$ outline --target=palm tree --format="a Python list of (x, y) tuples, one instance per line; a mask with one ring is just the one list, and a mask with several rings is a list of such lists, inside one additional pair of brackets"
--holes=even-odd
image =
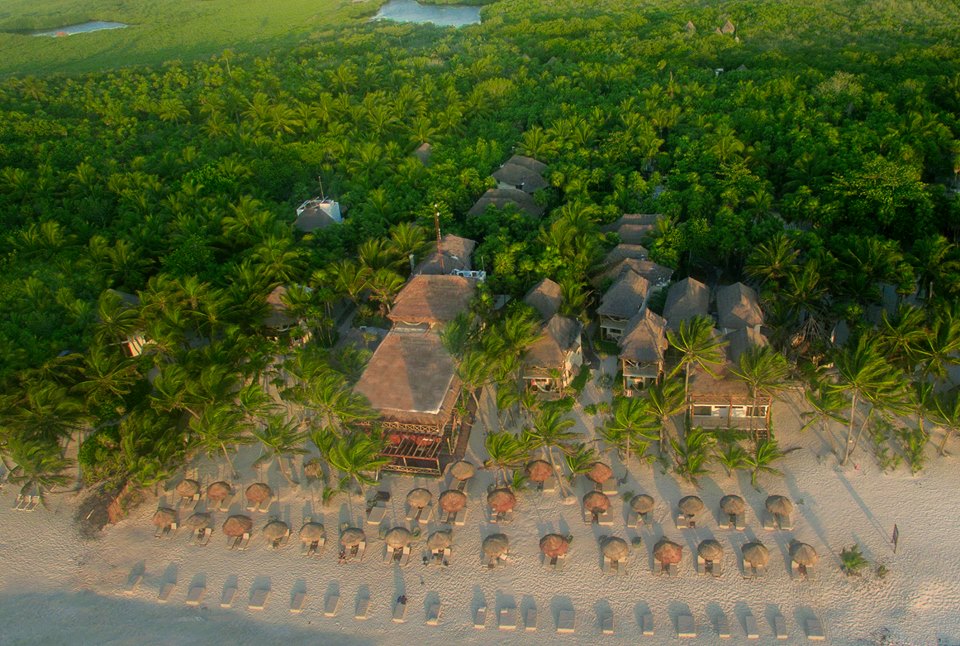
[(249, 422), (245, 421), (243, 414), (230, 403), (225, 402), (205, 407), (199, 417), (190, 419), (189, 428), (193, 435), (197, 447), (210, 457), (221, 451), (230, 468), (233, 479), (240, 478), (230, 457), (230, 453), (227, 448), (228, 444), (235, 446), (252, 443), (254, 439), (245, 433), (250, 427)]
[(744, 267), (744, 273), (762, 283), (771, 283), (776, 284), (795, 268), (796, 259), (799, 253), (789, 238), (781, 232), (764, 242), (756, 246), (750, 255)]
[(16, 465), (9, 473), (9, 481), (22, 486), (21, 492), (36, 491), (42, 504), (46, 507), (45, 491), (57, 486), (64, 486), (70, 482), (70, 476), (64, 473), (74, 462), (62, 456), (59, 445), (38, 440), (26, 439), (20, 436), (14, 435), (7, 442), (6, 449), (11, 459)]
[(932, 420), (943, 428), (944, 434), (938, 446), (939, 455), (946, 455), (945, 447), (948, 441), (960, 427), (960, 389), (954, 389), (936, 396), (933, 401), (933, 409), (930, 413)]
[(951, 286), (955, 285), (960, 274), (960, 260), (957, 256), (958, 247), (939, 233), (931, 236), (917, 240), (912, 250), (912, 254), (916, 259), (919, 272), (919, 295), (929, 300), (933, 299), (935, 294), (935, 287), (946, 286), (949, 292)]
[(674, 379), (668, 379), (659, 383), (653, 384), (646, 389), (645, 396), (648, 410), (659, 419), (659, 433), (658, 446), (660, 454), (664, 455), (666, 446), (665, 437), (666, 426), (670, 418), (684, 410), (685, 404), (685, 395), (680, 382)]
[[(538, 411), (534, 418), (532, 427), (524, 431), (525, 437), (524, 441), (528, 444), (531, 450), (542, 449), (556, 473), (557, 465), (554, 455), (554, 448), (563, 453), (569, 452), (571, 443), (578, 437), (578, 433), (570, 430), (575, 424), (574, 420), (562, 418), (563, 412), (555, 408), (550, 408)], [(570, 495), (565, 491), (561, 480), (561, 493), (565, 496)]]
[(11, 424), (18, 429), (23, 437), (52, 444), (64, 439), (69, 440), (75, 431), (83, 426), (87, 419), (81, 403), (75, 397), (70, 395), (65, 387), (49, 382), (32, 382), (25, 383), (25, 389), (21, 398), (14, 405), (11, 412)]
[(410, 256), (414, 256), (414, 262), (418, 261), (419, 257), (424, 254), (429, 247), (426, 232), (422, 227), (410, 222), (402, 222), (390, 228), (390, 237), (389, 248), (396, 258), (395, 263), (398, 270), (408, 266), (408, 260)]
[(569, 472), (569, 481), (572, 485), (576, 476), (589, 472), (598, 459), (597, 451), (583, 442), (573, 445), (564, 455), (564, 460)]
[(649, 443), (659, 438), (657, 417), (648, 409), (646, 400), (632, 397), (616, 397), (613, 404), (613, 415), (599, 431), (602, 437), (606, 443), (624, 453), (625, 457), (625, 465), (630, 460), (631, 443), (640, 458), (645, 453)]
[(890, 317), (885, 309), (882, 314), (878, 340), (882, 352), (890, 360), (894, 362), (904, 370), (910, 373), (919, 360), (923, 352), (924, 344), (928, 334), (925, 323), (925, 314), (923, 310), (915, 306), (903, 304), (899, 307), (895, 317)]
[[(378, 433), (371, 433), (363, 432), (341, 437), (330, 446), (327, 458), (328, 463), (343, 474), (340, 483), (340, 489), (345, 488), (351, 481), (355, 481), (360, 488), (361, 495), (365, 495), (365, 486), (375, 486), (376, 480), (367, 474), (377, 472), (382, 468), (390, 463), (390, 458), (382, 456), (382, 451), (384, 447), (382, 436)], [(351, 505), (351, 517), (353, 516), (352, 503), (348, 500)]]
[(724, 467), (727, 472), (728, 476), (732, 476), (737, 470), (746, 469), (749, 465), (750, 456), (737, 441), (732, 441), (724, 444), (723, 447), (716, 450), (715, 455), (716, 460)]
[(675, 455), (675, 469), (677, 474), (692, 484), (698, 486), (699, 477), (709, 472), (707, 465), (711, 456), (710, 450), (717, 440), (712, 434), (700, 427), (695, 427), (688, 431), (682, 445), (677, 439), (670, 439)]
[(507, 431), (500, 431), (495, 433), (488, 433), (485, 439), (485, 447), (490, 457), (485, 463), (485, 467), (489, 468), (493, 465), (497, 470), (495, 474), (495, 486), (497, 482), (497, 476), (501, 476), (505, 485), (507, 481), (506, 472), (508, 468), (516, 468), (522, 465), (528, 459), (530, 448), (522, 435), (518, 436)]
[(945, 310), (938, 313), (931, 326), (930, 333), (926, 335), (925, 342), (921, 350), (923, 369), (921, 375), (923, 379), (931, 375), (943, 379), (947, 373), (947, 366), (955, 362), (954, 356), (960, 352), (960, 317), (956, 317), (951, 311)]
[(478, 393), (484, 386), (488, 384), (492, 376), (491, 371), (492, 360), (481, 350), (469, 350), (457, 366), (456, 372), (462, 383), (465, 391), (469, 391), (481, 421), (483, 417), (480, 405)]
[(755, 346), (750, 348), (739, 357), (739, 366), (731, 370), (732, 374), (747, 385), (753, 401), (750, 419), (751, 423), (750, 431), (754, 432), (753, 423), (758, 403), (759, 396), (763, 393), (773, 398), (776, 393), (784, 388), (789, 372), (789, 368), (785, 357), (771, 347), (765, 346)]
[(783, 473), (772, 466), (772, 463), (783, 458), (787, 454), (780, 450), (776, 439), (769, 438), (757, 443), (753, 455), (747, 454), (745, 461), (745, 466), (751, 470), (751, 483), (756, 489), (757, 483), (757, 478), (761, 472), (780, 475)]
[(102, 346), (94, 344), (84, 358), (84, 375), (74, 388), (85, 396), (88, 411), (113, 402), (130, 393), (134, 385), (140, 380), (141, 376), (134, 362), (120, 355), (108, 353)]
[(294, 420), (286, 420), (283, 416), (275, 415), (267, 418), (265, 425), (252, 431), (253, 436), (261, 443), (262, 454), (255, 462), (253, 466), (257, 467), (266, 462), (276, 461), (279, 466), (281, 473), (291, 486), (298, 484), (291, 477), (284, 466), (284, 456), (289, 455), (306, 453), (306, 449), (303, 447), (304, 435), (299, 429), (299, 424)]
[(282, 392), (281, 396), (297, 403), (308, 411), (319, 416), (321, 428), (328, 428), (338, 435), (342, 435), (347, 425), (357, 422), (373, 419), (376, 415), (363, 395), (354, 392), (343, 375), (327, 367), (308, 367), (302, 370), (291, 364), (289, 369), (297, 378), (297, 383)]
[(684, 373), (684, 391), (689, 396), (689, 380), (692, 367), (698, 367), (710, 374), (716, 376), (711, 367), (721, 365), (724, 360), (722, 348), (728, 343), (714, 335), (713, 320), (705, 316), (698, 316), (691, 319), (681, 320), (677, 331), (667, 330), (669, 344), (681, 354), (680, 360), (669, 376), (674, 378), (682, 369)]
[(393, 270), (388, 268), (379, 268), (374, 271), (370, 277), (368, 283), (371, 294), (371, 298), (379, 303), (380, 307), (380, 314), (386, 316), (390, 311), (392, 302), (404, 285), (405, 281), (403, 277)]

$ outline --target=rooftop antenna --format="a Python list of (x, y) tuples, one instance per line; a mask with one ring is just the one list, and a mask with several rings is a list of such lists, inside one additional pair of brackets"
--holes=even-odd
[(440, 214), (438, 204), (435, 203), (434, 222), (437, 241), (437, 252), (439, 259), (441, 274), (445, 273), (443, 257), (441, 247)]
[(321, 199), (323, 201), (325, 201), (325, 197), (322, 180), (322, 176), (318, 175), (318, 182), (320, 187)]

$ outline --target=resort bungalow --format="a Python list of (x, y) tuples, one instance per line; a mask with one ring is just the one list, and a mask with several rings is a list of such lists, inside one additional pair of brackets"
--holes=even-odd
[(664, 308), (664, 317), (668, 322), (668, 327), (672, 330), (677, 330), (681, 321), (700, 316), (707, 316), (709, 304), (709, 288), (703, 283), (693, 278), (688, 277), (670, 286)]
[(562, 301), (561, 287), (552, 280), (545, 279), (527, 293), (524, 301), (537, 311), (544, 323), (539, 337), (528, 350), (523, 359), (522, 378), (526, 387), (539, 393), (562, 393), (575, 376), (582, 363), (581, 325), (579, 321), (557, 314)]
[(414, 270), (413, 274), (429, 274), (433, 275), (446, 274), (454, 274), (460, 272), (468, 272), (472, 270), (471, 259), (476, 245), (475, 241), (450, 234), (446, 234), (442, 237), (439, 247), (423, 260)]
[(650, 288), (650, 283), (643, 277), (632, 271), (625, 271), (605, 293), (597, 310), (600, 320), (601, 339), (619, 339), (623, 334), (630, 319), (639, 312), (645, 304)]
[(615, 280), (629, 271), (636, 273), (647, 280), (651, 286), (658, 289), (667, 285), (673, 273), (672, 269), (648, 260), (632, 257), (633, 254), (638, 254), (641, 250), (646, 254), (646, 249), (638, 245), (619, 245), (607, 255), (607, 259), (614, 262), (605, 263), (606, 269), (592, 280), (593, 285), (600, 286), (608, 279)]
[[(121, 343), (126, 354), (131, 357), (136, 357), (141, 355), (148, 341), (143, 332), (138, 330), (127, 335)], [(119, 300), (120, 308), (124, 310), (135, 309), (139, 309), (140, 303), (140, 299), (135, 295), (115, 289), (108, 289), (107, 291)]]
[(529, 194), (546, 187), (550, 184), (542, 176), (546, 169), (546, 165), (532, 158), (514, 155), (491, 175), (498, 183), (498, 187), (521, 190)]
[(521, 212), (537, 218), (544, 214), (544, 208), (539, 206), (531, 196), (522, 190), (514, 188), (497, 188), (487, 190), (470, 209), (466, 215), (473, 217), (479, 216), (486, 212), (488, 206), (492, 206), (497, 209), (503, 209), (509, 205), (513, 205)]
[(561, 286), (555, 282), (546, 277), (528, 292), (523, 301), (534, 308), (538, 313), (543, 321), (548, 321), (558, 312), (563, 300)]
[(666, 335), (666, 320), (644, 307), (641, 312), (637, 313), (628, 323), (623, 334), (619, 340), (621, 369), (623, 376), (625, 394), (629, 396), (658, 381), (664, 372), (664, 356), (668, 346)]
[(733, 331), (745, 328), (752, 328), (758, 332), (763, 322), (763, 317), (756, 291), (750, 287), (738, 282), (732, 285), (718, 288), (716, 295), (718, 319), (718, 327), (724, 335), (728, 334)]
[(461, 312), (466, 311), (475, 289), (475, 281), (461, 276), (449, 275), (417, 274), (413, 276), (397, 295), (388, 317), (394, 323), (394, 327), (402, 326), (407, 327), (430, 328), (450, 322)]
[(642, 244), (649, 236), (662, 216), (658, 214), (625, 214), (614, 222), (601, 228), (602, 232), (616, 232), (624, 244)]
[(294, 223), (295, 229), (307, 233), (319, 229), (324, 229), (334, 224), (342, 223), (341, 209), (338, 202), (324, 198), (313, 198), (302, 203), (296, 210), (297, 217)]

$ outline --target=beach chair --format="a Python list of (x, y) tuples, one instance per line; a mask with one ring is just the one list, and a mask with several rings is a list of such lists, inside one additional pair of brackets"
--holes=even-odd
[(665, 566), (666, 574), (670, 577), (676, 577), (679, 573), (679, 564), (670, 563)]
[(468, 493), (467, 490), (467, 486), (468, 480), (459, 480), (457, 485), (456, 490), (466, 493)]
[(237, 592), (237, 587), (231, 585), (225, 587), (222, 593), (220, 604), (220, 607), (227, 609), (231, 608)]
[(191, 496), (181, 496), (177, 506), (182, 509), (185, 509), (189, 511), (194, 511), (200, 499), (200, 494), (199, 492)]
[(429, 503), (426, 507), (418, 508), (407, 506), (406, 520), (424, 525), (429, 523), (433, 514), (433, 504)]
[(713, 561), (708, 564), (708, 571), (713, 577), (718, 578), (722, 576), (723, 572), (723, 565), (722, 561)]
[(250, 533), (244, 533), (240, 538), (239, 536), (239, 541), (237, 545), (237, 550), (244, 551), (248, 548), (250, 540)]
[(248, 606), (249, 611), (260, 611), (264, 610), (270, 595), (270, 590), (266, 588), (257, 588), (252, 590)]
[(555, 559), (555, 563), (553, 565), (553, 570), (556, 572), (562, 572), (567, 559), (567, 555), (561, 555)]
[(288, 529), (283, 536), (278, 539), (274, 540), (271, 544), (273, 549), (280, 549), (284, 547), (288, 544), (290, 535), (290, 530)]
[(384, 520), (386, 513), (386, 505), (378, 500), (373, 506), (367, 509), (366, 518), (366, 524), (379, 525)]
[(773, 629), (776, 640), (787, 640), (788, 636), (785, 619), (782, 615), (778, 614), (773, 617)]
[(615, 631), (614, 626), (614, 617), (612, 612), (606, 611), (601, 613), (600, 620), (601, 634), (606, 635), (613, 635)]
[(216, 509), (218, 511), (224, 512), (228, 511), (231, 504), (237, 492), (231, 492), (226, 496), (218, 502)]
[(137, 590), (143, 579), (143, 572), (132, 572), (125, 583), (123, 590), (124, 594), (129, 595), (133, 595)]
[(759, 639), (759, 629), (755, 617), (749, 612), (743, 617), (746, 637), (749, 640), (754, 640)]
[(485, 629), (487, 607), (483, 605), (477, 608), (474, 618), (474, 627), (477, 629)]
[(355, 620), (366, 620), (368, 617), (370, 601), (369, 596), (359, 596), (357, 600), (355, 610)]
[(358, 560), (362, 562), (365, 554), (366, 545), (366, 541), (361, 541), (354, 549), (354, 557)]
[(411, 547), (408, 545), (402, 549), (401, 554), (400, 565), (403, 567), (408, 566), (411, 552)]
[(36, 508), (40, 505), (41, 501), (40, 495), (34, 495), (29, 497), (30, 499), (25, 509), (25, 511), (31, 512), (36, 510)]
[(654, 625), (652, 613), (646, 612), (642, 614), (640, 623), (641, 625), (641, 632), (643, 636), (650, 637), (654, 636)]
[(808, 641), (825, 641), (825, 633), (821, 621), (815, 617), (806, 618), (805, 624), (806, 634)]
[(291, 601), (289, 610), (291, 614), (301, 614), (306, 600), (306, 592), (301, 590), (300, 590), (293, 593), (291, 597)]
[(24, 510), (29, 501), (27, 496), (22, 494), (18, 494), (16, 498), (15, 503), (11, 509), (18, 510)]
[(395, 603), (392, 619), (393, 622), (398, 623), (406, 623), (407, 604), (405, 599), (402, 597)]
[(532, 632), (537, 631), (537, 610), (535, 606), (529, 606), (526, 611), (524, 621), (524, 625), (525, 631)]
[(434, 602), (426, 610), (426, 614), (425, 621), (426, 625), (435, 626), (439, 625), (442, 611), (442, 604), (439, 602)]
[(717, 617), (716, 624), (716, 628), (719, 639), (730, 639), (732, 636), (727, 618), (725, 614), (722, 614)]
[(677, 529), (695, 529), (697, 525), (697, 520), (696, 516), (683, 514), (682, 513), (677, 515), (676, 524)]
[(683, 639), (689, 639), (696, 638), (696, 628), (694, 618), (689, 614), (684, 613), (677, 616), (677, 637)]
[(197, 530), (194, 543), (198, 546), (205, 546), (209, 543), (212, 533), (212, 528), (206, 527)]
[(610, 496), (614, 496), (618, 494), (618, 481), (612, 477), (605, 480), (603, 484), (598, 486), (599, 490), (606, 495)]
[(557, 488), (557, 480), (555, 476), (551, 475), (540, 485), (540, 491), (544, 493), (552, 493), (556, 492)]
[(206, 587), (202, 585), (193, 585), (188, 591), (185, 603), (189, 606), (199, 606), (206, 592)]
[(558, 614), (556, 633), (560, 634), (571, 634), (575, 633), (576, 625), (576, 614), (574, 610), (570, 609), (560, 610)]
[(498, 524), (507, 524), (512, 523), (514, 518), (514, 514), (512, 510), (507, 512), (497, 513), (493, 513), (491, 510), (491, 515), (490, 522)]
[(500, 608), (498, 619), (498, 629), (505, 631), (514, 631), (517, 627), (517, 609), (513, 606)]
[(329, 617), (334, 617), (338, 614), (340, 603), (340, 594), (332, 592), (325, 597), (324, 608), (324, 616)]
[(175, 582), (166, 581), (161, 584), (158, 595), (158, 601), (161, 603), (166, 603), (169, 599), (173, 591), (177, 587)]

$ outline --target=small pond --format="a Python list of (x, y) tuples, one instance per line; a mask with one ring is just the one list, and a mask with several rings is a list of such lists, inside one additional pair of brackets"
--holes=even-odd
[(52, 30), (47, 30), (32, 32), (31, 35), (38, 36), (57, 37), (103, 30), (120, 29), (129, 26), (125, 23), (101, 21), (92, 21), (90, 22), (67, 26)]
[(449, 26), (458, 27), (471, 24), (477, 24), (481, 22), (479, 6), (452, 5), (429, 5), (421, 4), (415, 0), (389, 0), (372, 19), (411, 23), (430, 23), (440, 26)]

